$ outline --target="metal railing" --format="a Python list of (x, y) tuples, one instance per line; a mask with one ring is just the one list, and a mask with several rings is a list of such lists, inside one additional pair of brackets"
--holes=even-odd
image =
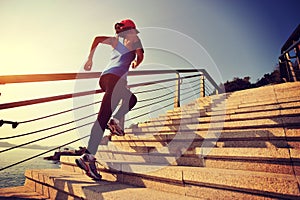
[[(185, 69), (181, 70), (156, 70), (134, 71), (129, 72), (129, 77), (136, 77), (147, 76), (143, 80), (151, 79), (151, 81), (144, 81), (131, 84), (127, 86), (132, 89), (137, 88), (143, 88), (142, 91), (134, 92), (138, 97), (138, 103), (131, 112), (131, 116), (125, 121), (140, 120), (146, 117), (151, 112), (155, 112), (160, 111), (164, 108), (176, 108), (186, 101), (190, 101), (196, 98), (203, 97), (212, 94), (224, 93), (223, 91), (204, 69)], [(87, 126), (91, 126), (94, 122), (98, 113), (90, 113), (86, 116), (83, 116), (77, 119), (39, 129), (4, 137), (0, 135), (0, 141), (7, 141), (16, 138), (24, 138), (31, 135), (37, 135), (34, 140), (13, 146), (0, 151), (0, 154), (38, 142), (48, 140)], [(4, 86), (11, 84), (34, 83), (70, 80), (91, 79), (98, 79), (101, 73), (68, 73), (64, 74), (47, 74), (25, 75), (0, 76), (0, 83)], [(31, 107), (37, 104), (46, 104), (51, 102), (81, 97), (90, 95), (101, 94), (103, 90), (100, 89), (46, 97), (5, 103), (0, 104), (0, 110), (5, 110), (13, 108), (16, 109), (27, 106)], [(60, 115), (89, 107), (102, 102), (100, 101), (95, 101), (67, 109), (47, 115), (21, 121), (11, 121), (0, 119), (0, 125), (9, 124), (18, 129), (19, 125), (30, 123), (56, 117)], [(58, 148), (77, 142), (88, 137), (89, 133), (76, 139), (57, 146), (57, 148), (53, 148), (41, 153), (1, 168), (0, 171), (53, 151)], [(84, 122), (77, 126), (65, 128), (67, 126), (82, 121)], [(38, 134), (47, 132), (51, 130), (51, 134), (40, 136), (38, 139)], [(170, 75), (170, 77), (164, 78), (158, 78), (158, 75)], [(58, 131), (56, 128), (64, 128)], [(156, 80), (150, 77), (155, 76)], [(148, 111), (143, 112), (145, 109)], [(158, 108), (152, 108), (156, 106)]]
[(288, 39), (281, 49), (281, 54), (279, 57), (279, 65), (280, 69), (281, 77), (284, 81), (289, 82), (300, 81), (300, 23), (298, 26)]
[[(182, 79), (197, 77), (201, 77), (201, 86), (200, 84), (201, 92), (200, 91), (201, 97), (203, 97), (208, 94), (214, 92), (217, 94), (223, 92), (222, 90), (208, 73), (203, 69), (196, 69), (188, 70), (185, 69), (181, 70), (157, 70), (135, 71), (130, 71), (128, 75), (131, 76), (154, 75), (168, 74), (175, 73), (177, 77), (176, 78), (163, 80), (140, 83), (128, 86), (131, 88), (142, 86), (152, 85), (157, 83), (161, 83), (173, 81), (177, 81), (176, 84), (176, 94), (174, 102), (174, 106), (177, 107), (180, 105), (180, 89), (178, 88)], [(86, 79), (99, 78), (102, 73), (66, 73), (64, 74), (44, 74), (24, 75), (20, 75), (0, 76), (0, 84), (25, 83), (57, 81), (68, 80), (73, 80)], [(42, 98), (23, 101), (0, 104), (0, 110), (5, 109), (36, 104), (60, 100), (77, 97), (89, 95), (103, 92), (100, 88), (99, 90), (88, 91), (77, 93), (73, 93), (56, 96), (46, 97)], [(209, 91), (205, 94), (205, 90), (208, 86), (205, 85), (204, 80), (206, 78), (211, 86)], [(194, 75), (185, 77), (179, 77), (183, 73), (198, 73), (198, 75)], [(212, 87), (215, 91), (211, 91)]]

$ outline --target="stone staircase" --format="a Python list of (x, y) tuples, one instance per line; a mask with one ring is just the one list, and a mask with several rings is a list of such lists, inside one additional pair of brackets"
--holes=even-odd
[(114, 136), (107, 146), (99, 146), (97, 156), (99, 161), (98, 168), (103, 177), (103, 181), (95, 182), (84, 175), (82, 170), (76, 167), (74, 160), (78, 157), (61, 157), (61, 169), (29, 170), (25, 172), (26, 180), (25, 186), (31, 188), (36, 192), (51, 199), (179, 199), (300, 199), (300, 166), (300, 82), (287, 83), (201, 98), (187, 105), (175, 109), (147, 122), (139, 124), (124, 131), (128, 133), (124, 137)]

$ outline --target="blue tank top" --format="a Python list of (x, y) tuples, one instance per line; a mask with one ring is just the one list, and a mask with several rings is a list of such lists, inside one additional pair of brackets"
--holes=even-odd
[(113, 74), (118, 76), (126, 80), (129, 69), (131, 63), (135, 58), (135, 51), (131, 51), (119, 41), (117, 45), (112, 51), (110, 62), (107, 67), (106, 67), (102, 73), (102, 75), (107, 74)]

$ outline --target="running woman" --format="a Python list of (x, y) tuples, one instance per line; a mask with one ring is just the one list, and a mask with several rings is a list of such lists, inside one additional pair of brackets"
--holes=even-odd
[[(101, 75), (99, 83), (102, 90), (105, 92), (103, 97), (102, 102), (98, 116), (92, 128), (87, 149), (87, 153), (83, 154), (79, 159), (76, 159), (76, 164), (81, 168), (85, 170), (87, 175), (92, 178), (97, 180), (101, 180), (101, 176), (98, 172), (95, 164), (96, 160), (94, 156), (103, 137), (104, 132), (107, 127), (110, 131), (112, 135), (119, 135), (123, 136), (124, 132), (119, 124), (123, 117), (127, 113), (134, 107), (137, 102), (136, 96), (127, 89), (127, 76), (130, 66), (134, 69), (138, 67), (143, 60), (144, 56), (144, 51), (140, 40), (137, 34), (139, 33), (134, 22), (128, 18), (120, 22), (115, 24), (115, 30), (116, 34), (114, 37), (100, 36), (96, 37), (93, 41), (88, 59), (84, 67), (85, 71), (90, 71), (92, 67), (94, 53), (99, 43), (109, 45), (113, 48), (110, 63), (104, 70)], [(121, 105), (115, 115), (111, 118), (114, 111), (121, 100), (122, 100)]]

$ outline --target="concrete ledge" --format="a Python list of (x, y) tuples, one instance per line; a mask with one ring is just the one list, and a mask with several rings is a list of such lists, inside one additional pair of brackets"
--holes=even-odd
[(45, 196), (41, 195), (33, 190), (33, 189), (28, 187), (22, 186), (18, 186), (18, 187), (0, 188), (0, 199), (20, 199), (34, 199), (45, 200), (48, 198)]
[[(144, 134), (134, 133), (128, 133), (124, 136), (113, 136), (112, 141), (116, 144), (120, 144), (120, 148), (125, 148), (122, 146), (139, 146), (135, 144), (140, 142), (146, 144), (149, 142), (153, 142), (153, 144), (168, 142), (172, 140), (181, 139), (198, 139), (209, 138), (207, 137), (214, 138), (208, 135), (208, 130), (182, 130), (178, 131), (174, 131), (158, 132), (150, 133), (148, 132)], [(265, 138), (272, 139), (281, 138), (285, 138), (286, 134), (285, 134), (285, 129), (282, 127), (269, 127), (267, 128), (259, 128), (237, 129), (230, 129), (220, 130), (219, 133), (218, 138), (228, 140), (241, 138), (239, 139), (247, 138), (251, 139), (256, 138), (261, 138), (263, 141)], [(287, 136), (291, 137), (296, 136), (300, 136), (300, 131), (297, 135), (297, 129), (289, 128), (286, 131), (290, 131)], [(153, 145), (149, 145), (150, 148)]]
[(115, 199), (125, 200), (131, 199), (136, 200), (143, 199), (158, 200), (156, 199), (167, 200), (180, 199), (193, 200), (197, 200), (192, 197), (185, 196), (185, 194), (181, 195), (163, 192), (150, 189), (121, 183), (102, 180), (100, 181), (94, 181), (84, 175), (56, 169), (57, 170), (32, 170), (26, 172), (27, 182), (28, 186), (35, 186), (39, 185), (42, 190), (38, 189), (37, 188), (37, 192), (40, 193), (47, 194), (49, 199), (85, 199), (89, 200), (100, 199), (110, 200)]
[(178, 119), (169, 119), (157, 121), (153, 121), (146, 123), (141, 124), (137, 127), (132, 129), (125, 129), (125, 132), (129, 134), (133, 133), (137, 134), (144, 133), (165, 132), (167, 131), (174, 132), (178, 131), (179, 126), (181, 131), (207, 130), (212, 127), (221, 129), (244, 129), (264, 127), (268, 128), (277, 127), (300, 127), (300, 117), (299, 119), (300, 112), (300, 108), (292, 108), (288, 109), (285, 109), (269, 111), (262, 110), (262, 111), (250, 113), (241, 113), (235, 114), (206, 117), (190, 117), (184, 118), (184, 116)]
[[(283, 121), (282, 117), (273, 117), (275, 118), (257, 119), (238, 120), (232, 121), (221, 121), (208, 123), (191, 123), (165, 124), (153, 126), (149, 123), (147, 127), (134, 128), (133, 130), (127, 130), (126, 128), (126, 133), (134, 133), (138, 135), (146, 133), (149, 134), (153, 133), (172, 132), (176, 132), (180, 128), (180, 132), (193, 131), (199, 131), (216, 130), (220, 132), (225, 129), (226, 130), (230, 129), (232, 130), (249, 129), (270, 128), (274, 128), (283, 127)], [(299, 126), (299, 122), (294, 117), (294, 121), (289, 117), (290, 121), (285, 123), (286, 125), (293, 126)]]
[(284, 108), (288, 109), (296, 106), (299, 107), (297, 103), (300, 99), (300, 95), (296, 96), (293, 92), (291, 94), (271, 100), (267, 98), (268, 99), (259, 99), (259, 101), (255, 101), (250, 103), (246, 103), (242, 101), (238, 100), (234, 100), (232, 97), (228, 97), (228, 99), (224, 100), (223, 105), (215, 105), (207, 103), (203, 104), (195, 100), (194, 105), (184, 106), (180, 109), (175, 109), (177, 110), (170, 111), (165, 115), (161, 115), (161, 117), (168, 116), (174, 116), (189, 114), (195, 115), (196, 114), (202, 116), (210, 116), (218, 114), (219, 112), (223, 110), (223, 114), (228, 114), (248, 112), (261, 111), (266, 110), (266, 111), (279, 109), (280, 108)]
[(273, 173), (254, 172), (250, 172), (239, 170), (210, 169), (208, 168), (196, 168), (190, 169), (183, 170), (183, 178), (184, 182), (194, 184), (201, 184), (200, 185), (204, 183), (210, 185), (222, 185), (227, 188), (232, 187), (232, 189), (236, 189), (240, 190), (243, 188), (247, 190), (252, 190), (258, 193), (262, 193), (266, 192), (270, 194), (273, 193), (276, 197), (276, 194), (280, 194), (290, 196), (294, 198), (299, 198), (300, 194), (296, 177), (292, 175), (287, 175), (277, 174), (275, 177)]
[[(253, 155), (251, 157), (251, 151), (248, 152), (247, 149), (240, 151), (233, 149), (227, 149), (223, 151), (220, 149), (218, 149), (205, 156), (201, 156), (195, 152), (199, 151), (201, 150), (189, 150), (181, 156), (175, 155), (172, 156), (167, 154), (161, 154), (160, 159), (158, 155), (156, 160), (151, 160), (148, 162), (140, 162), (130, 158), (130, 152), (127, 155), (128, 160), (120, 159), (102, 159), (100, 154), (97, 156), (106, 167), (118, 171), (122, 171), (122, 165), (140, 164), (141, 165), (156, 165), (158, 164), (166, 166), (185, 166), (204, 167), (215, 168), (234, 169), (252, 171), (268, 172), (273, 173), (289, 174), (293, 174), (293, 164), (290, 157), (280, 153), (276, 155), (276, 150), (271, 150), (269, 153), (267, 149), (261, 152), (261, 149), (256, 149), (256, 148), (252, 151)], [(75, 157), (65, 157), (65, 156), (61, 158), (62, 168), (71, 171), (80, 172), (75, 170)], [(110, 180), (115, 181), (115, 176), (105, 178)], [(267, 151), (269, 156), (262, 154)], [(106, 172), (100, 165), (99, 169)], [(297, 154), (296, 151), (292, 156)], [(295, 158), (297, 161), (300, 159)], [(119, 154), (117, 151), (115, 154)], [(274, 154), (274, 159), (272, 155), (272, 154)]]
[[(173, 150), (171, 145), (170, 147), (158, 148), (154, 151), (146, 153), (130, 152), (125, 151), (121, 149), (112, 149), (104, 151), (100, 150), (97, 154), (97, 156), (101, 157), (102, 153), (110, 152), (115, 156), (111, 160), (127, 161), (134, 162), (138, 163), (139, 162), (151, 163), (152, 159), (156, 159), (156, 157), (165, 157), (165, 159), (172, 157), (176, 158), (179, 156), (192, 156), (211, 157), (213, 156), (225, 158), (227, 157), (234, 158), (234, 157), (242, 159), (249, 159), (253, 158), (258, 159), (256, 158), (263, 159), (271, 159), (276, 160), (285, 159), (287, 160), (291, 158), (290, 151), (288, 148), (266, 148), (257, 146), (257, 147), (230, 147), (204, 147), (200, 148), (200, 147), (188, 149), (182, 148), (179, 146), (174, 146)], [(299, 151), (299, 149), (292, 149), (295, 151)]]
[[(199, 99), (193, 103), (187, 104), (189, 105), (184, 107), (175, 109), (148, 123), (138, 124), (142, 128), (148, 128), (150, 129), (133, 130), (133, 132), (146, 131), (159, 131), (161, 126), (176, 126), (180, 124), (197, 123), (196, 117), (198, 119), (198, 123), (208, 123), (221, 120), (211, 116), (228, 114), (228, 116), (224, 116), (223, 121), (229, 121), (240, 120), (248, 121), (251, 119), (260, 119), (264, 118), (267, 120), (268, 118), (272, 120), (276, 118), (285, 117), (290, 117), (299, 115), (300, 109), (300, 99), (298, 84), (292, 85), (283, 85), (279, 86), (268, 86), (260, 88), (252, 89), (245, 91), (241, 91), (226, 95), (218, 95), (201, 99)], [(274, 122), (282, 123), (286, 126), (290, 126), (300, 124), (298, 119), (293, 120), (289, 119), (288, 121), (283, 121), (277, 120)], [(275, 96), (274, 87), (278, 90)], [(154, 129), (152, 128), (158, 125), (158, 129)], [(214, 108), (209, 108), (213, 105), (217, 106)], [(208, 128), (204, 124), (202, 128)], [(126, 130), (129, 134), (132, 130)], [(260, 124), (265, 122), (259, 121)], [(285, 94), (282, 96), (283, 90)], [(200, 106), (199, 104), (205, 104)]]
[(220, 169), (217, 168), (201, 167), (167, 166), (159, 165), (146, 165), (121, 163), (121, 170), (118, 175), (120, 177), (118, 181), (129, 184), (156, 189), (162, 188), (163, 191), (174, 192), (184, 194), (182, 186), (186, 192), (186, 184), (207, 188), (217, 188), (218, 190), (231, 191), (235, 191), (239, 193), (244, 193), (254, 195), (262, 195), (265, 193), (272, 197), (285, 196), (288, 198), (300, 198), (300, 191), (299, 193), (297, 178), (294, 176), (292, 168), (286, 169), (292, 174), (281, 174), (277, 172), (272, 173), (262, 172), (254, 172), (242, 170)]
[(87, 177), (82, 170), (77, 167), (74, 160), (78, 157), (61, 157), (61, 170), (27, 170), (25, 174), (26, 178), (25, 187), (0, 189), (0, 195), (17, 195), (16, 190), (21, 194), (30, 194), (32, 198), (69, 199), (166, 199), (294, 199), (300, 199), (300, 99), (300, 82), (262, 87), (228, 94), (223, 94), (200, 98), (186, 105), (168, 112), (146, 123), (139, 124), (137, 128), (124, 130), (128, 134), (124, 137), (115, 136), (109, 146), (100, 146), (98, 154), (101, 158), (101, 164), (96, 165), (105, 181), (96, 182)]

